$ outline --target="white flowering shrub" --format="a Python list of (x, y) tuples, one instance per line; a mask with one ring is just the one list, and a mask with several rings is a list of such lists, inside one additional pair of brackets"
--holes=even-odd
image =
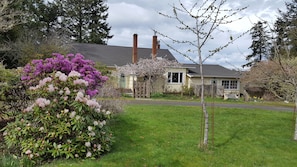
[(112, 134), (107, 125), (111, 112), (100, 109), (100, 105), (95, 99), (91, 99), (86, 93), (88, 82), (81, 78), (81, 74), (75, 71), (71, 71), (68, 75), (58, 71), (51, 74), (50, 76), (40, 80), (38, 85), (29, 88), (30, 95), (35, 98), (34, 103), (29, 106), (20, 114), (16, 116), (16, 121), (8, 124), (4, 129), (4, 133), (5, 141), (9, 148), (16, 150), (20, 150), (19, 155), (34, 160), (45, 160), (59, 157), (64, 158), (77, 158), (75, 157), (86, 158), (98, 157), (103, 153), (110, 150), (112, 142)]

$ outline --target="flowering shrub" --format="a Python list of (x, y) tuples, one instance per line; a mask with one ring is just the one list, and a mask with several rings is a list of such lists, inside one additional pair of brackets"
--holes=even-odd
[(72, 71), (76, 71), (81, 74), (82, 79), (88, 82), (88, 88), (86, 91), (87, 94), (91, 96), (97, 95), (98, 91), (98, 87), (102, 86), (108, 78), (106, 76), (102, 76), (100, 72), (94, 67), (95, 63), (90, 60), (85, 60), (83, 55), (79, 54), (73, 55), (75, 54), (69, 54), (65, 56), (57, 53), (53, 53), (53, 58), (48, 58), (44, 60), (40, 59), (34, 60), (26, 65), (23, 70), (23, 75), (22, 73), (21, 80), (26, 84), (30, 86), (38, 83), (39, 80), (46, 77), (50, 73), (56, 71), (61, 71), (64, 75), (68, 75)]
[(85, 75), (83, 75), (79, 72), (75, 71), (71, 71), (67, 74), (59, 71), (50, 74), (45, 78), (40, 80), (38, 84), (29, 88), (30, 93), (37, 97), (30, 106), (23, 110), (23, 113), (16, 116), (16, 121), (7, 125), (4, 129), (5, 140), (9, 148), (15, 149), (19, 149), (21, 155), (34, 160), (43, 160), (51, 158), (61, 157), (72, 158), (79, 157), (83, 158), (96, 157), (109, 150), (112, 143), (112, 135), (110, 130), (107, 125), (110, 115), (110, 111), (101, 110), (100, 105), (96, 100), (90, 98), (86, 93), (87, 88), (91, 83), (84, 79)]

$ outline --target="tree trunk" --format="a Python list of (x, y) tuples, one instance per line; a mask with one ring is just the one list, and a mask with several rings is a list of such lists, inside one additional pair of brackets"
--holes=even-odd
[(208, 135), (209, 125), (208, 127), (209, 123), (208, 122), (209, 118), (208, 113), (206, 107), (204, 96), (205, 89), (204, 82), (203, 70), (202, 63), (200, 63), (201, 82), (201, 103), (203, 112), (204, 122), (204, 130), (203, 143), (201, 143), (201, 147), (204, 148), (208, 146)]
[[(296, 116), (295, 119), (295, 125), (294, 136), (294, 140), (296, 140), (297, 142), (297, 114), (294, 116)], [(297, 86), (295, 89), (295, 106), (294, 113), (297, 109)]]
[[(295, 127), (294, 136), (294, 140), (296, 140), (297, 142), (297, 116), (295, 119)], [(296, 103), (295, 106), (296, 108)], [(296, 115), (297, 115), (297, 114), (296, 113)]]

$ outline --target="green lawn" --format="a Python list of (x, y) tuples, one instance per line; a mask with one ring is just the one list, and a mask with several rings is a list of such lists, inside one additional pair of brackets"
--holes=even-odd
[[(108, 167), (133, 167), (144, 166), (148, 167), (155, 166), (178, 166), (209, 167), (213, 166), (218, 167), (224, 166), (233, 167), (241, 166), (245, 167), (254, 166), (285, 167), (296, 166), (297, 162), (297, 142), (292, 140), (293, 130), (292, 113), (260, 110), (218, 108), (214, 108), (215, 116), (214, 146), (205, 151), (199, 149), (201, 113), (200, 107), (164, 106), (136, 105), (131, 105), (126, 107), (125, 112), (118, 115), (112, 123), (114, 134), (116, 141), (111, 152), (97, 160), (87, 160), (83, 161), (75, 160), (58, 160), (44, 166), (51, 167), (56, 166), (60, 167), (65, 166), (71, 166), (78, 167), (82, 166), (93, 167), (97, 166)], [(212, 140), (209, 141), (211, 146)], [(212, 109), (209, 109), (210, 114)]]

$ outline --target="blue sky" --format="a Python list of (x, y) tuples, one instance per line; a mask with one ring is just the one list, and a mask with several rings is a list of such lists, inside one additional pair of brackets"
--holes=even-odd
[[(160, 12), (171, 14), (173, 9), (170, 5), (174, 4), (178, 5), (178, 0), (108, 0), (107, 3), (109, 7), (109, 16), (107, 21), (111, 27), (111, 34), (115, 36), (108, 41), (108, 45), (127, 46), (132, 46), (133, 42), (133, 34), (138, 33), (138, 47), (151, 48), (152, 37), (154, 34), (152, 28), (175, 39), (184, 40), (190, 39), (193, 34), (189, 33), (184, 33), (175, 28), (176, 24), (173, 20), (168, 19), (158, 14)], [(237, 15), (239, 17), (244, 17), (239, 21), (237, 21), (223, 28), (230, 30), (228, 33), (217, 34), (214, 41), (210, 41), (206, 46), (212, 49), (227, 42), (230, 37), (230, 35), (235, 36), (251, 28), (260, 18), (266, 20), (272, 25), (278, 13), (278, 9), (285, 10), (285, 0), (247, 0), (243, 1), (235, 0), (227, 0), (226, 6), (230, 8), (243, 7), (247, 6), (248, 8)], [(235, 69), (241, 69), (241, 65), (246, 64), (245, 56), (252, 52), (247, 48), (251, 45), (251, 38), (249, 34), (247, 34), (219, 53), (207, 60), (206, 63), (211, 64), (219, 64), (225, 67)], [(186, 63), (190, 61), (175, 52), (171, 51), (180, 63)], [(171, 44), (179, 50), (186, 50), (190, 49), (189, 46)], [(185, 4), (191, 6), (192, 3), (197, 1), (189, 0), (180, 0)], [(158, 38), (170, 44), (170, 41), (158, 35)], [(165, 44), (161, 42), (161, 48), (167, 48)], [(196, 59), (196, 54), (189, 54), (192, 58)]]

